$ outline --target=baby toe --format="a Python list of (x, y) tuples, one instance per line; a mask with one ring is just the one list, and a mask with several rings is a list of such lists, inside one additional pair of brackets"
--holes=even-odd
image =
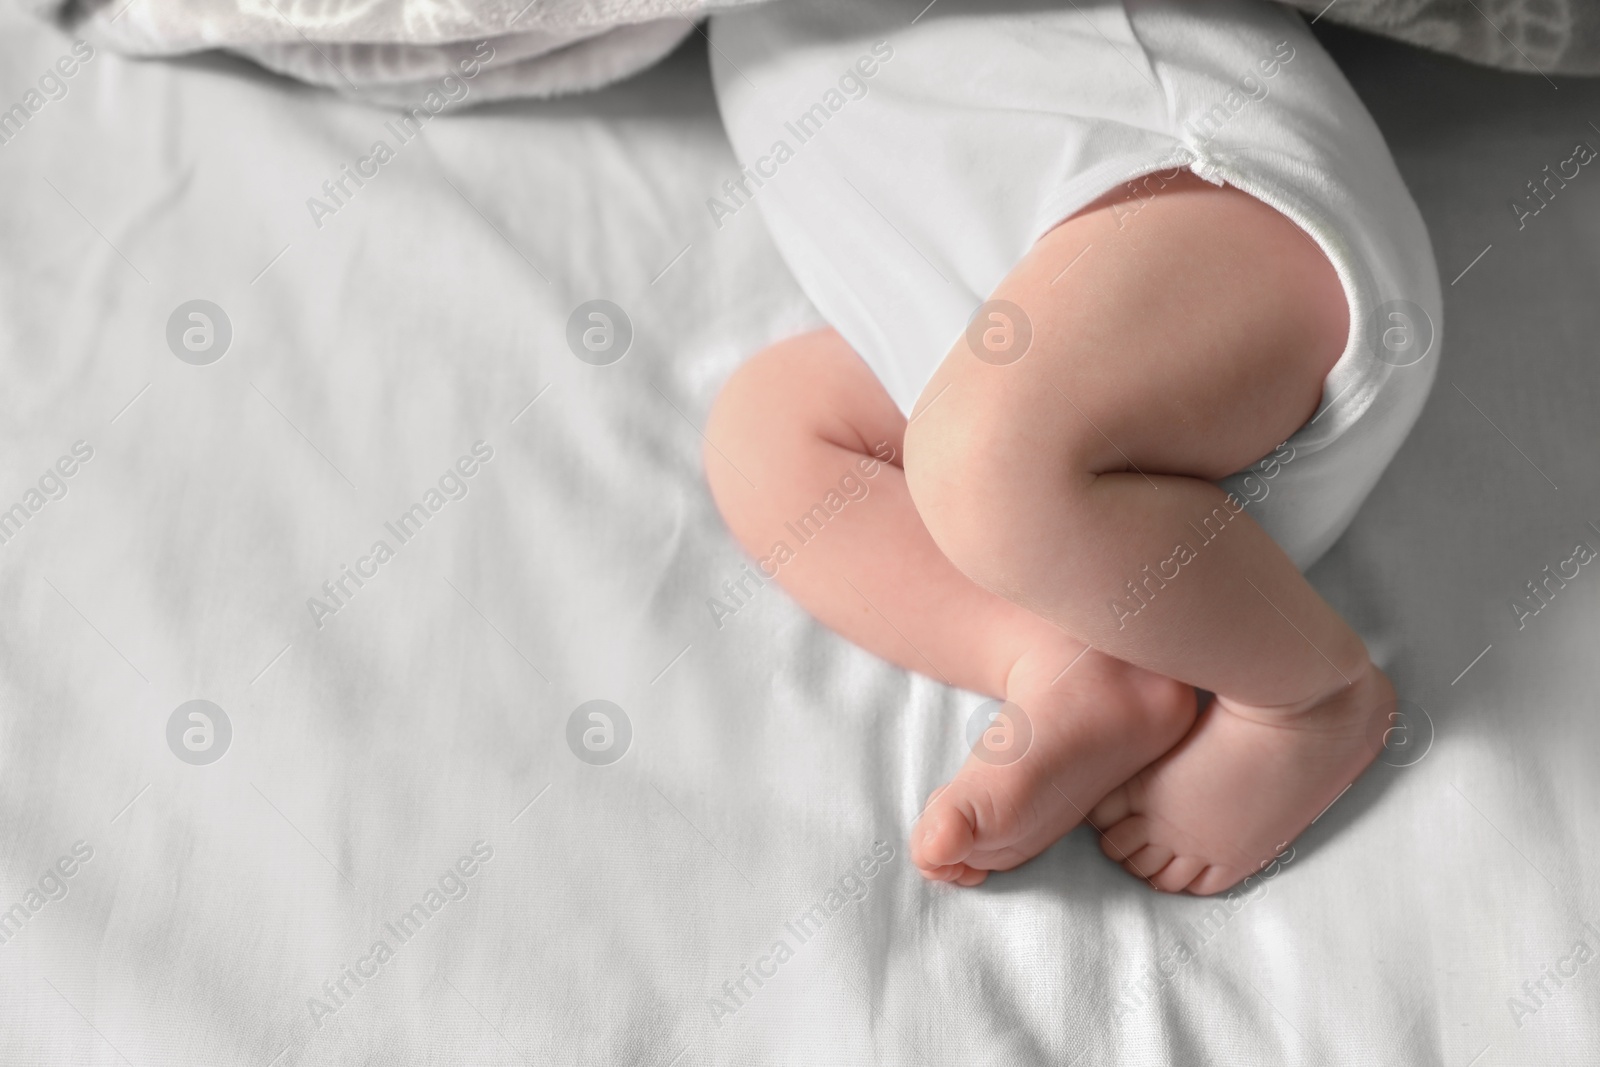
[(989, 871), (961, 865), (963, 869), (962, 875), (955, 879), (955, 884), (965, 887), (974, 887), (985, 881), (989, 873)]
[(1124, 784), (1115, 788), (1089, 811), (1088, 820), (1092, 825), (1103, 830), (1113, 826), (1128, 818), (1132, 813), (1132, 805), (1128, 786)]
[(1109, 858), (1119, 863), (1125, 862), (1137, 852), (1150, 843), (1152, 835), (1150, 821), (1143, 816), (1133, 815), (1111, 825), (1103, 832), (1101, 839), (1101, 851)]
[(1208, 866), (1207, 862), (1204, 858), (1195, 856), (1176, 856), (1161, 870), (1150, 878), (1151, 883), (1159, 890), (1169, 893), (1177, 893), (1186, 889)]
[(981, 883), (987, 875), (988, 871), (982, 871), (962, 863), (930, 868), (919, 868), (919, 872), (927, 881), (953, 884), (963, 886), (972, 886)]
[(1231, 888), (1246, 877), (1249, 872), (1245, 870), (1216, 864), (1208, 866), (1194, 878), (1187, 888), (1188, 893), (1199, 896), (1209, 896)]
[(1175, 856), (1170, 848), (1157, 844), (1148, 844), (1136, 852), (1132, 852), (1123, 863), (1124, 868), (1139, 877), (1149, 880), (1156, 874), (1161, 872)]
[(973, 823), (966, 807), (950, 795), (949, 789), (935, 797), (924, 812), (913, 834), (911, 850), (913, 862), (920, 868), (929, 869), (943, 868), (959, 863), (971, 854), (974, 843)]

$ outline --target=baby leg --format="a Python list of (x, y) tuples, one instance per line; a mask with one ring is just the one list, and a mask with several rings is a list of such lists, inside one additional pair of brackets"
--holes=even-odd
[(927, 388), (907, 435), (908, 487), (935, 542), (963, 573), (1111, 656), (1218, 694), (1218, 700), (1174, 751), (1112, 793), (1092, 811), (1107, 853), (1164, 890), (1216, 893), (1254, 872), (1317, 816), (1375, 756), (1374, 727), (1392, 693), (1355, 632), (1323, 601), (1253, 518), (1211, 483), (1269, 453), (1313, 415), (1327, 374), (1347, 342), (1348, 310), (1341, 285), (1323, 253), (1278, 212), (1237, 190), (1213, 187), (1190, 177), (1170, 184), (1132, 216), (1103, 200), (1044, 236), (995, 293), (1031, 318), (1032, 346), (1017, 362), (983, 361), (959, 344)]
[(735, 372), (717, 399), (707, 424), (706, 470), (715, 501), (739, 542), (812, 615), (854, 643), (900, 666), (1022, 707), (1036, 726), (1031, 745), (1019, 761), (1002, 768), (974, 757), (939, 795), (938, 818), (924, 818), (912, 840), (912, 858), (927, 877), (975, 885), (992, 869), (1009, 869), (1037, 854), (1078, 823), (1111, 790), (1184, 737), (1195, 717), (1193, 688), (1136, 668), (1086, 647), (1047, 621), (965, 578), (938, 550), (913, 506), (900, 462), (907, 422), (862, 360), (829, 329), (787, 340), (756, 355)]

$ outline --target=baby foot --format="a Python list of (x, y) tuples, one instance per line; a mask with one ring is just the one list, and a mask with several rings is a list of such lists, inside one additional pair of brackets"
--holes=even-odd
[(1266, 865), (1329, 806), (1377, 756), (1396, 696), (1386, 675), (1369, 663), (1365, 672), (1309, 708), (1291, 711), (1249, 708), (1218, 699), (1174, 750), (1109, 793), (1090, 814), (1090, 821), (1103, 830), (1102, 850), (1125, 869), (1163, 891), (1207, 895), (1226, 890)]
[(1032, 736), (1022, 757), (1003, 766), (971, 754), (958, 774), (930, 798), (911, 835), (911, 857), (925, 878), (968, 886), (980, 884), (991, 870), (1009, 870), (1036, 856), (1085, 819), (1106, 793), (1180, 741), (1195, 721), (1195, 692), (1190, 686), (1144, 671), (1094, 650), (1065, 643), (1024, 656), (1013, 669), (1007, 683), (1007, 704), (1025, 712)]

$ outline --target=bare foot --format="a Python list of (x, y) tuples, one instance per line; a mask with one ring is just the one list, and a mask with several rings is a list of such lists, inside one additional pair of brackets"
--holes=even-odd
[(934, 792), (911, 835), (911, 857), (925, 878), (968, 886), (980, 884), (991, 870), (1010, 870), (1039, 854), (1082, 821), (1105, 794), (1180, 741), (1195, 721), (1194, 688), (1148, 672), (1064, 639), (1060, 645), (1025, 655), (1013, 668), (1007, 682), (1007, 704), (1024, 711), (1033, 736), (1021, 758), (1001, 766), (972, 754), (953, 780)]
[(1109, 793), (1091, 813), (1090, 820), (1103, 830), (1102, 850), (1125, 869), (1163, 891), (1208, 895), (1223, 891), (1261, 869), (1323, 812), (1376, 757), (1395, 702), (1393, 686), (1381, 671), (1369, 663), (1366, 672), (1319, 701), (1303, 709), (1266, 709), (1242, 707), (1217, 699), (1177, 748)]

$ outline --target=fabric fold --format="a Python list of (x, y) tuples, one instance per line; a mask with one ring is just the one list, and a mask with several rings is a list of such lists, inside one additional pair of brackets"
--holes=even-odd
[[(113, 51), (141, 57), (169, 57), (216, 49), (247, 57), (269, 70), (350, 96), (385, 103), (408, 102), (432, 80), (454, 75), (463, 55), (488, 41), (497, 56), (476, 88), (473, 103), (512, 98), (546, 98), (591, 90), (623, 79), (658, 62), (692, 32), (696, 20), (722, 10), (787, 0), (399, 0), (110, 0), (98, 4), (74, 0), (13, 0), (17, 5)], [(1600, 73), (1600, 7), (1569, 0), (1341, 0), (1287, 0), (1311, 18), (1344, 24), (1484, 65), (1539, 75)]]

